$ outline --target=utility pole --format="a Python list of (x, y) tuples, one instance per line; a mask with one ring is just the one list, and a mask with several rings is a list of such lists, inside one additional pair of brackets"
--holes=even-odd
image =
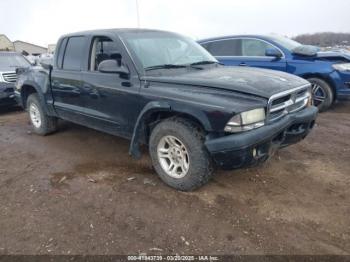
[(140, 21), (139, 8), (139, 4), (138, 0), (136, 0), (136, 4), (137, 18), (137, 27), (140, 28)]

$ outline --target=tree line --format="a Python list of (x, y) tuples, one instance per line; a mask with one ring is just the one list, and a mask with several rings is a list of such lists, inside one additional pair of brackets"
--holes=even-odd
[(323, 47), (334, 46), (338, 45), (339, 46), (350, 46), (350, 33), (341, 33), (325, 32), (321, 32), (323, 33), (305, 34), (299, 35), (293, 38), (295, 40), (303, 44), (310, 45), (314, 45)]

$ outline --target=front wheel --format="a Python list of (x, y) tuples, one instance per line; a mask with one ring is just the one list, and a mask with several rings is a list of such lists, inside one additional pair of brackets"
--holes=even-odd
[(160, 122), (152, 131), (149, 143), (149, 150), (153, 165), (160, 178), (168, 185), (178, 190), (185, 191), (191, 191), (207, 183), (213, 174), (211, 159), (204, 145), (204, 136), (200, 129), (193, 123), (184, 119), (178, 118), (172, 118)]
[(332, 105), (334, 98), (333, 90), (332, 89), (328, 83), (321, 79), (317, 78), (308, 78), (310, 79), (306, 79), (311, 83), (312, 86), (313, 104), (318, 107), (319, 111), (321, 112), (325, 111)]

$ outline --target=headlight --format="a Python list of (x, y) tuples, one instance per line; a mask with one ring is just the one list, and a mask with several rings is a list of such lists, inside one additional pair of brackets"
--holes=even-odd
[(338, 63), (340, 64), (335, 64), (331, 66), (336, 70), (341, 71), (350, 71), (350, 63)]
[(0, 73), (0, 82), (5, 82), (3, 78), (2, 73)]
[(265, 109), (263, 108), (257, 108), (259, 109), (255, 109), (237, 114), (229, 120), (229, 121), (225, 127), (224, 131), (226, 132), (230, 132), (234, 133), (239, 132), (251, 130), (260, 127), (264, 125), (265, 117)]

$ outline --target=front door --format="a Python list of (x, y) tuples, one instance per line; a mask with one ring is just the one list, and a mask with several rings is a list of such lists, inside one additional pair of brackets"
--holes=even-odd
[(242, 51), (240, 65), (243, 66), (247, 66), (263, 68), (282, 71), (286, 71), (286, 61), (282, 52), (282, 51), (278, 50), (282, 56), (280, 57), (271, 57), (265, 55), (267, 49), (277, 49), (276, 47), (264, 41), (258, 39), (250, 38), (242, 38), (241, 41), (242, 47)]
[(99, 71), (99, 64), (105, 60), (115, 59), (119, 65), (131, 65), (132, 63), (128, 61), (129, 57), (124, 52), (122, 45), (115, 38), (104, 36), (98, 36), (91, 39), (89, 63), (86, 69), (82, 71), (83, 89), (85, 110), (88, 115), (90, 124), (98, 128), (103, 126), (104, 131), (126, 137), (131, 137), (133, 129), (132, 123), (135, 123), (139, 110), (139, 93), (140, 83), (136, 73), (133, 68), (128, 67), (129, 71), (129, 75), (114, 73), (104, 73)]

